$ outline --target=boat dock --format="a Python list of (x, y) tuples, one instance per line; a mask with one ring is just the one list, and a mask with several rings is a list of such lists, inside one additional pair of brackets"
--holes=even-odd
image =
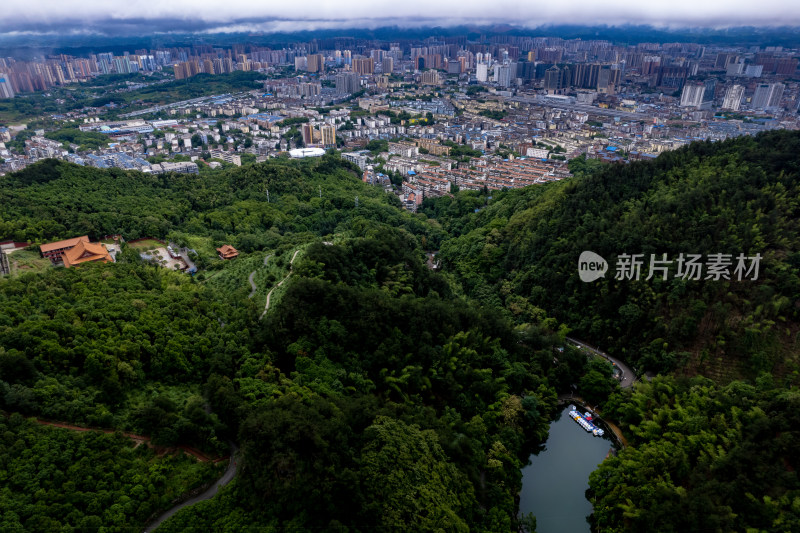
[(590, 432), (596, 436), (603, 436), (604, 430), (592, 423), (592, 415), (588, 411), (582, 415), (574, 406), (570, 406), (569, 416), (588, 432)]

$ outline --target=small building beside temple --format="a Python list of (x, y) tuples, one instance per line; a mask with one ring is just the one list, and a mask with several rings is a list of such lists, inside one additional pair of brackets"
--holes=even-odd
[(220, 259), (227, 260), (232, 259), (238, 256), (239, 252), (235, 248), (231, 246), (226, 244), (221, 247), (216, 249), (218, 251)]

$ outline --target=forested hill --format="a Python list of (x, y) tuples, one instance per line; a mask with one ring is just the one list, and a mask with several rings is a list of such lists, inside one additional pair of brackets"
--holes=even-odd
[[(361, 182), (356, 171), (333, 154), (312, 161), (273, 161), (225, 171), (190, 176), (97, 170), (54, 161), (42, 162), (0, 180), (0, 239), (46, 241), (85, 234), (93, 238), (119, 233), (128, 241), (140, 237), (160, 238), (196, 248), (198, 273), (191, 277), (141, 257), (146, 241), (123, 244), (115, 262), (67, 269), (44, 264), (0, 277), (0, 409), (13, 415), (0, 428), (0, 438), (14, 454), (0, 457), (0, 517), (0, 530), (102, 528), (140, 530), (149, 516), (214, 473), (213, 468), (191, 467), (175, 480), (169, 465), (125, 438), (97, 442), (40, 432), (18, 415), (36, 416), (74, 424), (117, 429), (149, 436), (155, 446), (194, 446), (210, 454), (226, 453), (230, 439), (241, 448), (235, 479), (214, 498), (181, 511), (158, 529), (229, 531), (518, 531), (525, 519), (517, 514), (522, 464), (546, 440), (548, 423), (556, 411), (557, 391), (579, 380), (590, 365), (581, 353), (569, 348), (555, 361), (552, 348), (563, 341), (539, 325), (519, 327), (492, 308), (478, 306), (455, 293), (446, 277), (428, 267), (423, 249), (437, 245), (445, 234), (436, 222), (401, 209), (394, 196)], [(62, 483), (70, 464), (101, 464), (109, 475), (74, 485)], [(606, 371), (588, 372), (591, 389), (606, 398), (615, 387), (609, 366)], [(62, 452), (25, 451), (27, 441), (63, 443)], [(228, 242), (241, 253), (230, 261), (218, 259), (215, 248)], [(112, 472), (137, 471), (110, 489)], [(11, 262), (22, 264), (19, 254), (37, 257), (35, 250), (14, 251)]]
[[(425, 204), (425, 213), (439, 218), (454, 238), (443, 244), (440, 255), (445, 269), (454, 272), (468, 295), (498, 303), (525, 322), (544, 311), (569, 326), (577, 337), (595, 343), (643, 369), (662, 371), (680, 368), (724, 379), (770, 371), (784, 375), (796, 370), (798, 316), (800, 302), (800, 133), (780, 131), (718, 143), (700, 142), (659, 156), (655, 161), (609, 166), (578, 159), (571, 165), (576, 177), (550, 186), (495, 193), (492, 198), (469, 192)], [(677, 260), (680, 254), (701, 254), (704, 264), (710, 254), (732, 254), (731, 280), (706, 280), (707, 269), (698, 281), (676, 278)], [(579, 255), (589, 249), (608, 260), (609, 269), (604, 278), (590, 283), (582, 282), (578, 274)], [(644, 254), (640, 280), (615, 280), (617, 259), (622, 254)], [(735, 270), (739, 253), (749, 257), (761, 254), (759, 280), (736, 280)], [(661, 259), (665, 253), (672, 262), (666, 282), (659, 271), (648, 281), (650, 253)]]
[(385, 222), (438, 241), (436, 228), (402, 211), (397, 198), (376, 187), (367, 187), (361, 182), (358, 169), (333, 154), (314, 160), (274, 160), (245, 167), (196, 175), (176, 174), (151, 175), (117, 169), (101, 170), (49, 159), (0, 179), (0, 238), (39, 243), (86, 234), (95, 239), (111, 234), (120, 234), (126, 239), (171, 237), (180, 242), (182, 235), (210, 237), (216, 242), (231, 244), (240, 250), (251, 251), (273, 245), (280, 236), (305, 232), (320, 235), (336, 232), (338, 224), (364, 220)]
[[(666, 518), (646, 512), (666, 489), (676, 496), (668, 508), (677, 526), (713, 505), (709, 529), (729, 531), (769, 525), (794, 516), (796, 437), (788, 424), (799, 402), (782, 393), (788, 383), (763, 373), (752, 387), (670, 377), (619, 391), (610, 365), (563, 342), (564, 327), (644, 368), (698, 370), (719, 377), (772, 371), (791, 378), (798, 320), (798, 160), (800, 134), (782, 132), (717, 144), (695, 144), (647, 163), (605, 167), (581, 160), (572, 163), (574, 178), (546, 186), (492, 193), (462, 192), (424, 205), (425, 214), (404, 212), (394, 196), (360, 182), (357, 171), (334, 154), (307, 161), (281, 160), (193, 176), (91, 169), (49, 160), (0, 179), (0, 238), (41, 242), (82, 235), (160, 238), (196, 249), (199, 273), (192, 277), (141, 259), (139, 243), (124, 243), (116, 262), (65, 269), (46, 265), (0, 278), (0, 409), (12, 414), (0, 437), (12, 452), (0, 464), (0, 530), (105, 527), (136, 530), (177, 493), (200, 484), (214, 469), (196, 467), (178, 477), (165, 475), (171, 464), (123, 439), (85, 439), (38, 431), (23, 415), (150, 435), (154, 444), (196, 446), (210, 453), (225, 453), (230, 438), (241, 448), (236, 478), (214, 498), (181, 511), (161, 526), (164, 530), (265, 531), (516, 531), (533, 520), (519, 516), (520, 467), (547, 438), (547, 424), (557, 412), (557, 395), (578, 385), (578, 393), (620, 423), (633, 444), (591, 481), (597, 526), (620, 531), (633, 516), (643, 529)], [(618, 254), (762, 254), (757, 281), (613, 280)], [(732, 479), (727, 451), (745, 459), (742, 472), (759, 472), (760, 458), (750, 451), (772, 435), (780, 437), (767, 448), (777, 486)], [(113, 478), (93, 478), (74, 486), (60, 482), (71, 464), (101, 464), (109, 470), (141, 472), (110, 488)], [(609, 260), (606, 277), (587, 284), (578, 278), (578, 256), (588, 249)], [(429, 268), (423, 251), (439, 246), (444, 273)], [(219, 260), (214, 247), (232, 243), (241, 253), (232, 261)], [(65, 452), (26, 451), (26, 442), (46, 440)], [(60, 486), (71, 508), (55, 504)], [(748, 508), (735, 493), (756, 498)], [(628, 474), (636, 469), (649, 474), (637, 480)], [(783, 421), (773, 427), (764, 425), (766, 417)]]

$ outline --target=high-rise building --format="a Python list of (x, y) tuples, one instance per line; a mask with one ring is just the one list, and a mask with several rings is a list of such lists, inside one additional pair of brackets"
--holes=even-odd
[(330, 124), (325, 124), (320, 127), (321, 139), (321, 144), (325, 147), (330, 147), (336, 145), (336, 127)]
[(530, 62), (519, 62), (517, 65), (517, 77), (525, 81), (529, 81), (535, 79), (535, 64)]
[(483, 82), (488, 81), (488, 64), (484, 62), (478, 62), (476, 68), (476, 77), (478, 81)]
[(703, 102), (703, 98), (706, 87), (704, 84), (690, 83), (684, 86), (681, 97), (680, 106), (683, 107), (700, 107)]
[(769, 96), (770, 88), (770, 84), (759, 84), (756, 88), (751, 103), (751, 107), (754, 109), (765, 109)]
[(641, 71), (642, 75), (646, 75), (657, 74), (661, 66), (661, 57), (659, 56), (648, 55), (643, 57), (642, 62)]
[(775, 74), (779, 75), (783, 75), (790, 76), (794, 75), (797, 70), (798, 64), (799, 62), (797, 58), (779, 58), (776, 62)]
[(336, 76), (336, 90), (338, 94), (350, 94), (360, 90), (360, 78), (358, 74), (352, 73), (341, 73)]
[(63, 71), (60, 65), (52, 65), (52, 67), (51, 68), (55, 78), (60, 85), (62, 85), (66, 84), (66, 82)]
[(727, 89), (722, 106), (723, 109), (728, 109), (734, 111), (738, 111), (745, 92), (744, 86), (738, 85), (733, 85)]
[(702, 101), (701, 106), (706, 109), (710, 108), (713, 104), (714, 99), (716, 91), (716, 80), (712, 78), (705, 80), (704, 85), (705, 89), (704, 89)]
[(303, 123), (301, 129), (303, 141), (306, 146), (313, 144), (314, 134), (314, 126), (310, 123)]
[(372, 75), (374, 72), (374, 61), (370, 58), (353, 58), (352, 61), (352, 68), (353, 72), (362, 75)]
[(718, 53), (715, 62), (714, 68), (717, 70), (727, 70), (728, 66), (732, 63), (736, 63), (739, 59), (737, 55), (732, 53)]
[(495, 69), (495, 80), (498, 85), (505, 88), (510, 86), (511, 82), (511, 67), (507, 64), (500, 66)]
[(220, 74), (224, 73), (223, 59), (221, 58), (215, 58), (212, 62), (212, 69), (215, 74)]
[(7, 74), (0, 73), (0, 98), (13, 98), (15, 95), (10, 79)]
[(385, 56), (382, 61), (382, 72), (385, 74), (392, 74), (394, 67), (394, 61), (393, 57)]
[(312, 54), (307, 56), (307, 68), (308, 72), (324, 72), (324, 56), (321, 54)]
[(561, 68), (556, 65), (549, 67), (544, 74), (544, 89), (551, 94), (558, 93), (569, 86), (564, 83), (564, 73)]
[(756, 88), (752, 101), (751, 108), (758, 110), (770, 110), (779, 108), (785, 87), (785, 85), (780, 83), (774, 83), (772, 84), (759, 84)]
[(772, 90), (768, 102), (767, 109), (779, 109), (783, 95), (785, 89), (785, 85), (781, 83), (772, 84)]
[(726, 70), (726, 76), (736, 77), (744, 75), (745, 63), (743, 62), (737, 62), (733, 63), (729, 63)]
[(763, 70), (763, 65), (748, 65), (745, 69), (745, 73), (744, 73), (746, 77), (759, 78), (761, 77)]
[(421, 84), (426, 85), (439, 85), (440, 83), (439, 72), (435, 70), (431, 69), (422, 73), (421, 78)]

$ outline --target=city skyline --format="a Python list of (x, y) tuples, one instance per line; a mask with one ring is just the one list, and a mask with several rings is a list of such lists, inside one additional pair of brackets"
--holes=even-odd
[(359, 28), (436, 26), (440, 27), (510, 25), (525, 28), (533, 28), (557, 24), (622, 26), (627, 24), (648, 25), (659, 29), (794, 26), (800, 26), (800, 5), (789, 0), (766, 0), (759, 3), (715, 0), (701, 4), (687, 0), (658, 0), (644, 5), (634, 0), (614, 0), (602, 3), (583, 0), (568, 0), (558, 3), (524, 4), (517, 1), (501, 0), (488, 6), (484, 3), (446, 0), (435, 3), (352, 0), (348, 2), (311, 1), (302, 4), (262, 5), (236, 0), (223, 4), (201, 0), (177, 0), (168, 4), (152, 5), (137, 1), (120, 4), (111, 4), (94, 0), (65, 2), (6, 0), (0, 25), (0, 36), (8, 37), (43, 34), (86, 35), (120, 35), (174, 33), (218, 33), (314, 31)]

